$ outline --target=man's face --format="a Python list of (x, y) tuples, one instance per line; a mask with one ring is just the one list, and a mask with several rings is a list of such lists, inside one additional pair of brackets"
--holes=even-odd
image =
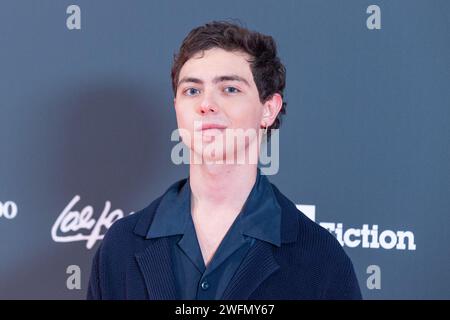
[[(249, 56), (242, 52), (229, 52), (219, 48), (214, 48), (195, 55), (184, 64), (180, 71), (176, 97), (174, 98), (178, 127), (190, 134), (188, 138), (180, 132), (184, 143), (189, 147), (191, 151), (204, 158), (225, 160), (225, 152), (237, 152), (236, 148), (247, 149), (250, 144), (259, 144), (257, 139), (247, 139), (244, 146), (233, 146), (229, 141), (225, 141), (225, 128), (232, 132), (236, 129), (253, 130), (258, 136), (260, 127), (264, 125), (263, 116), (266, 108), (260, 101), (258, 91), (248, 62)], [(206, 155), (204, 150), (211, 144), (217, 143), (218, 139), (222, 139), (224, 147), (219, 153)], [(213, 129), (194, 127), (194, 122), (198, 125), (201, 120), (203, 125), (211, 125)]]

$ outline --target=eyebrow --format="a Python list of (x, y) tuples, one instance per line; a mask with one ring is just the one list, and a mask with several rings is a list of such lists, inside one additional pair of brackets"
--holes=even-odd
[[(248, 81), (244, 78), (240, 76), (236, 75), (224, 75), (222, 76), (218, 76), (214, 78), (213, 79), (213, 83), (216, 84), (220, 82), (227, 81), (237, 81), (242, 82), (248, 86), (249, 87), (251, 86), (250, 85)], [(177, 87), (179, 87), (182, 83), (186, 83), (190, 82), (194, 83), (203, 84), (204, 82), (200, 79), (192, 77), (183, 77), (183, 78), (179, 80)]]

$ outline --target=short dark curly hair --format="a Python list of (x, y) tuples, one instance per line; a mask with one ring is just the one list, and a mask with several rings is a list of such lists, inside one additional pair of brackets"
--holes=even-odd
[[(274, 39), (270, 36), (253, 31), (234, 23), (226, 21), (213, 21), (192, 29), (183, 41), (178, 53), (174, 54), (174, 58), (171, 73), (173, 92), (176, 97), (177, 91), (177, 85), (181, 68), (192, 56), (199, 52), (214, 48), (219, 48), (229, 51), (241, 51), (246, 53), (252, 58), (249, 62), (255, 83), (257, 87), (261, 103), (264, 103), (276, 93), (280, 94), (282, 98), (286, 80), (286, 69), (277, 55), (277, 48)], [(275, 121), (268, 129), (278, 129), (281, 124), (281, 116), (286, 113), (287, 102), (283, 100), (282, 107)], [(270, 136), (270, 130), (267, 132)]]

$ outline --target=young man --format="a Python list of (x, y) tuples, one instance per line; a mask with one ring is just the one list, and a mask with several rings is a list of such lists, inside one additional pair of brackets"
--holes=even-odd
[[(184, 40), (179, 52), (175, 57), (172, 72), (172, 80), (177, 121), (183, 141), (190, 150), (190, 177), (175, 183), (161, 196), (144, 209), (115, 223), (107, 233), (94, 258), (88, 292), (89, 299), (361, 299), (361, 294), (351, 261), (333, 236), (305, 216), (263, 175), (252, 157), (259, 154), (261, 139), (268, 129), (277, 129), (286, 106), (283, 97), (285, 82), (285, 69), (277, 56), (276, 46), (273, 38), (227, 22), (212, 22), (192, 30)], [(246, 133), (242, 144), (236, 145), (232, 133)]]

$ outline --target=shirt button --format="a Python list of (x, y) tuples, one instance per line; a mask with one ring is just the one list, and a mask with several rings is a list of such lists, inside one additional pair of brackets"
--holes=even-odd
[(201, 283), (201, 287), (203, 290), (207, 290), (209, 287), (209, 282), (208, 284), (207, 280), (205, 280)]

